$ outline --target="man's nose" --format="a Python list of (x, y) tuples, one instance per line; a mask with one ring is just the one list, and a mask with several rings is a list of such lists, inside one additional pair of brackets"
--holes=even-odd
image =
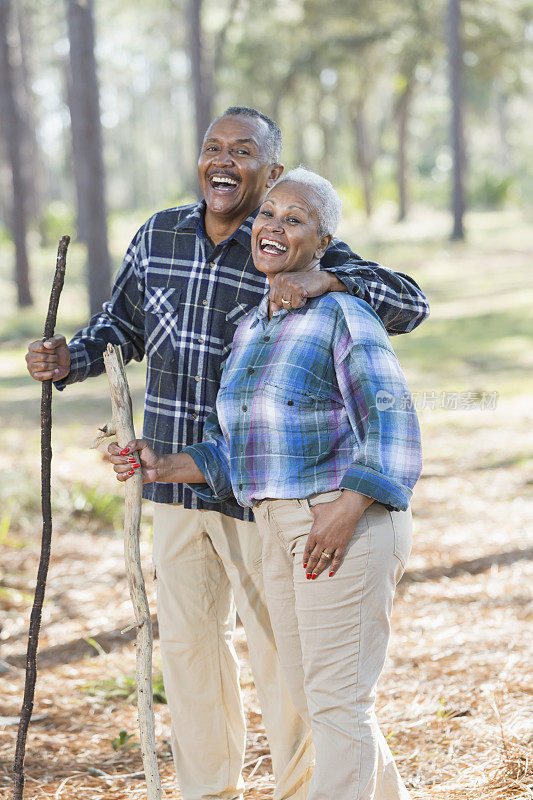
[(215, 156), (213, 157), (211, 162), (219, 166), (225, 166), (233, 164), (233, 159), (231, 153), (229, 149), (222, 149), (213, 155)]

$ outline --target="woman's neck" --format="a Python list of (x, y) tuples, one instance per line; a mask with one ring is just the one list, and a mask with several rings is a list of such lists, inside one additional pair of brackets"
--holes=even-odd
[[(319, 259), (313, 259), (306, 267), (300, 268), (296, 270), (292, 270), (286, 273), (276, 273), (272, 275), (267, 275), (269, 285), (270, 290), (277, 275), (282, 274), (292, 275), (295, 276), (299, 274), (306, 273), (318, 270), (320, 262)], [(270, 320), (273, 314), (272, 307), (269, 300), (268, 311), (268, 319)]]

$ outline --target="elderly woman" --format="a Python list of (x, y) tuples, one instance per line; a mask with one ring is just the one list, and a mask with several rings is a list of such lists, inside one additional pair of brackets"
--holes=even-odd
[[(239, 323), (224, 371), (216, 405), (204, 429), (205, 441), (172, 455), (157, 456), (142, 439), (128, 444), (129, 454), (110, 444), (110, 457), (120, 481), (134, 474), (127, 455), (138, 452), (144, 481), (187, 482), (202, 497), (214, 501), (233, 494), (242, 505), (251, 506), (263, 537), (263, 569), (267, 600), (283, 670), (296, 707), (310, 725), (317, 754), (308, 800), (392, 800), (409, 797), (385, 740), (378, 727), (374, 710), (376, 686), (387, 653), (394, 588), (402, 575), (411, 545), (410, 497), (421, 468), (419, 428), (402, 371), (379, 319), (365, 302), (340, 292), (309, 300), (303, 308), (271, 310), (268, 296)], [(278, 182), (266, 196), (252, 228), (252, 249), (255, 266), (271, 280), (277, 273), (317, 270), (321, 256), (330, 243), (341, 215), (341, 203), (330, 182), (300, 167)]]

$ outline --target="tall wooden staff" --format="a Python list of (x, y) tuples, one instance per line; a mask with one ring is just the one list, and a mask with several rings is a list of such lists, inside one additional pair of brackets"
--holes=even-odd
[[(124, 552), (130, 594), (135, 616), (135, 623), (126, 630), (137, 627), (136, 650), (136, 668), (137, 698), (141, 750), (147, 788), (147, 800), (161, 800), (161, 788), (156, 751), (152, 681), (152, 660), (153, 638), (150, 612), (141, 565), (139, 542), (141, 511), (142, 479), (139, 469), (125, 484)], [(132, 414), (131, 398), (120, 348), (109, 344), (103, 355), (108, 378), (112, 405), (112, 427), (104, 426), (99, 440), (116, 432), (117, 442), (122, 448), (135, 437)]]
[[(52, 416), (51, 412), (52, 392), (52, 379), (42, 382), (41, 413), (41, 474), (42, 516), (43, 520), (41, 550), (36, 586), (30, 622), (26, 662), (26, 670), (24, 694), (19, 723), (14, 762), (14, 785), (13, 800), (22, 800), (24, 784), (24, 763), (26, 740), (33, 707), (37, 670), (37, 652), (42, 613), (50, 556), (52, 529), (51, 494), (51, 461), (52, 457), (51, 438)], [(59, 300), (64, 281), (67, 249), (71, 238), (67, 234), (59, 240), (56, 267), (44, 330), (43, 341), (51, 338), (54, 334)]]

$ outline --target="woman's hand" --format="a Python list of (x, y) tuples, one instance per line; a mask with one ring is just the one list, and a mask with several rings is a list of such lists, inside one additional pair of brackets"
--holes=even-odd
[[(103, 457), (114, 465), (114, 470), (117, 474), (117, 480), (124, 482), (134, 475), (136, 470), (141, 469), (142, 473), (143, 484), (150, 483), (157, 480), (158, 470), (162, 457), (157, 455), (147, 442), (142, 439), (137, 439), (129, 442), (126, 447), (121, 449), (117, 443), (113, 443), (108, 446), (108, 454)], [(138, 459), (133, 455), (137, 453)]]
[(303, 564), (308, 579), (314, 579), (328, 567), (330, 578), (336, 573), (342, 562), (346, 548), (364, 511), (374, 501), (370, 497), (347, 490), (343, 490), (341, 496), (331, 502), (317, 504), (311, 507), (311, 512), (314, 517), (314, 522), (308, 537), (304, 551)]

